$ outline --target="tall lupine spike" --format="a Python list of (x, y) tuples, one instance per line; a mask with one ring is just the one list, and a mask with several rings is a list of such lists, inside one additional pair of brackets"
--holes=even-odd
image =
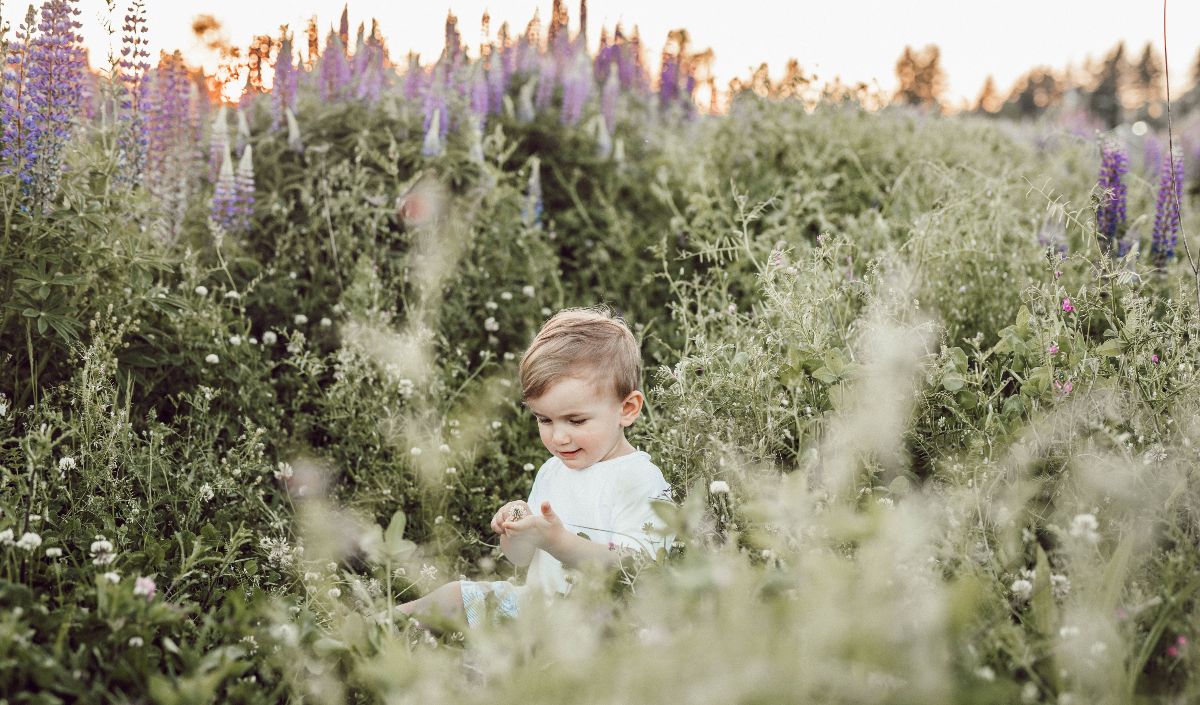
[(280, 48), (276, 62), (271, 92), (272, 96), (272, 117), (271, 130), (277, 130), (283, 125), (285, 112), (294, 106), (297, 79), (298, 72), (292, 58), (292, 36), (285, 31), (281, 41)]
[(500, 112), (502, 108), (507, 91), (507, 81), (501, 61), (493, 64), (487, 71), (489, 96), (488, 106), (489, 108), (489, 114)]
[(548, 56), (543, 56), (539, 63), (538, 83), (534, 104), (538, 111), (543, 111), (550, 105), (558, 78), (557, 65), (553, 58)]
[(485, 121), (491, 111), (488, 78), (488, 70), (480, 63), (476, 63), (472, 66), (470, 79), (471, 87), (471, 110), (481, 121)]
[(8, 53), (4, 58), (2, 98), (0, 102), (0, 160), (0, 174), (17, 174), (21, 182), (27, 186), (33, 181), (33, 167), (36, 157), (36, 134), (33, 113), (29, 103), (27, 84), (30, 44), (36, 28), (34, 7), (30, 5), (25, 20), (14, 33), (15, 40), (10, 44)]
[(199, 114), (195, 104), (199, 102), (196, 87), (188, 75), (180, 51), (169, 54), (163, 53), (153, 77), (153, 84), (147, 107), (147, 121), (150, 137), (147, 164), (146, 187), (158, 199), (162, 216), (158, 235), (165, 239), (174, 238), (181, 230), (197, 168), (197, 136), (201, 128), (197, 123)]
[(327, 102), (343, 97), (351, 78), (350, 67), (345, 50), (345, 46), (338, 34), (330, 32), (328, 36), (324, 51), (321, 55), (318, 68), (321, 99)]
[(1162, 160), (1170, 162), (1160, 167), (1160, 184), (1156, 201), (1156, 212), (1152, 236), (1151, 255), (1154, 266), (1163, 271), (1174, 256), (1181, 223), (1180, 207), (1182, 202), (1185, 172), (1182, 149), (1177, 148), (1170, 158)]
[(209, 180), (215, 184), (219, 176), (223, 161), (230, 148), (228, 120), (228, 107), (222, 104), (217, 110), (216, 115), (211, 125), (209, 139)]
[(240, 218), (237, 185), (232, 159), (228, 146), (226, 145), (221, 159), (210, 207), (210, 220), (226, 233), (233, 233), (237, 231)]
[(442, 143), (440, 131), (441, 111), (439, 110), (433, 113), (428, 127), (425, 134), (422, 149), (422, 154), (427, 157), (437, 156), (441, 154), (442, 150)]
[(522, 209), (522, 220), (527, 227), (540, 227), (543, 208), (542, 193), (540, 174), (540, 159), (536, 156), (530, 158), (530, 173), (528, 181), (525, 204)]
[(299, 154), (304, 152), (304, 146), (297, 118), (291, 108), (287, 108), (285, 114), (288, 132), (288, 147)]
[(48, 0), (41, 6), (40, 32), (30, 43), (26, 80), (35, 146), (34, 180), (28, 185), (37, 205), (45, 205), (56, 191), (61, 174), (65, 149), (73, 134), (76, 120), (81, 108), (84, 74), (86, 70), (85, 51), (77, 31), (82, 25), (74, 19), (81, 13), (74, 5), (75, 0)]
[(407, 68), (404, 79), (403, 88), (404, 97), (409, 101), (416, 101), (423, 95), (426, 87), (425, 73), (419, 62), (419, 55), (413, 52), (409, 52), (407, 59)]
[(146, 164), (148, 141), (142, 107), (144, 79), (150, 67), (149, 63), (148, 40), (144, 37), (146, 20), (144, 0), (132, 0), (123, 19), (118, 80), (120, 95), (118, 110), (117, 160), (118, 164), (117, 179), (122, 183), (135, 186), (141, 183)]
[(592, 91), (593, 83), (591, 62), (585, 53), (577, 52), (563, 79), (563, 90), (561, 120), (564, 124), (573, 125), (578, 122), (582, 115), (583, 109)]
[(251, 144), (246, 146), (239, 160), (235, 176), (235, 186), (238, 221), (238, 231), (244, 233), (249, 231), (255, 200), (255, 179), (252, 154), (253, 150)]
[(430, 127), (437, 121), (439, 144), (441, 139), (447, 134), (449, 127), (445, 90), (445, 73), (448, 65), (440, 62), (435, 68), (424, 97), (423, 104), (424, 117), (423, 124), (426, 133), (430, 132)]
[(1128, 172), (1128, 159), (1126, 153), (1115, 141), (1107, 140), (1102, 144), (1099, 186), (1102, 193), (1100, 206), (1097, 211), (1097, 228), (1100, 245), (1103, 251), (1121, 254), (1120, 241), (1125, 232), (1127, 188), (1122, 179), (1123, 175)]

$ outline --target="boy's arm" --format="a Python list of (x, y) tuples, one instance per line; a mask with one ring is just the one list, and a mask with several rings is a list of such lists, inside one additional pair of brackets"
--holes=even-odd
[[(567, 568), (577, 569), (588, 563), (598, 563), (609, 566), (616, 566), (619, 562), (619, 555), (603, 545), (581, 537), (568, 530), (547, 501), (543, 501), (540, 506), (541, 514), (535, 513), (516, 522), (508, 521), (502, 524), (510, 545), (525, 544), (530, 547), (530, 561), (532, 557), (532, 549), (539, 547), (561, 562)], [(502, 536), (502, 548), (506, 545)]]

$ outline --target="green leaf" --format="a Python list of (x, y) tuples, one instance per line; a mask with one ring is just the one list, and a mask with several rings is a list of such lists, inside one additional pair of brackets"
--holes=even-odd
[(1123, 346), (1122, 341), (1118, 338), (1112, 338), (1103, 343), (1095, 349), (1097, 355), (1113, 357), (1119, 356), (1123, 351)]
[(823, 366), (811, 374), (816, 379), (826, 384), (833, 384), (838, 380), (838, 376), (827, 367)]
[(392, 517), (385, 534), (385, 542), (390, 545), (398, 545), (403, 539), (406, 526), (406, 517), (403, 510), (397, 510)]
[(957, 392), (964, 386), (965, 381), (959, 374), (951, 372), (953, 373), (944, 374), (941, 380), (941, 386), (946, 390), (950, 392)]
[(1048, 559), (1042, 547), (1038, 545), (1037, 552), (1033, 591), (1030, 601), (1030, 607), (1034, 626), (1038, 632), (1045, 636), (1052, 636), (1057, 620), (1056, 607), (1052, 593), (1051, 580), (1051, 570)]

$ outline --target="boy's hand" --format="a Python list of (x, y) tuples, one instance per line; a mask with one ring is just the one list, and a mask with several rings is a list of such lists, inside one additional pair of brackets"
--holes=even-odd
[(511, 516), (501, 523), (502, 532), (511, 539), (517, 539), (527, 542), (534, 547), (546, 550), (561, 534), (565, 529), (563, 522), (553, 510), (549, 501), (543, 501), (540, 506), (541, 514), (531, 512), (513, 520)]
[(516, 521), (532, 515), (533, 511), (525, 501), (518, 500), (509, 502), (502, 506), (494, 516), (491, 522), (491, 527), (494, 532), (502, 536), (506, 535), (506, 531), (503, 525), (506, 521)]

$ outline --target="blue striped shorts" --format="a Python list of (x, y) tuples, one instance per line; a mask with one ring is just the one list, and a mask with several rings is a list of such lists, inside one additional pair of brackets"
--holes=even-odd
[(492, 624), (499, 624), (502, 620), (515, 618), (519, 612), (520, 590), (508, 581), (460, 581), (464, 609), (469, 628), (476, 628), (483, 624), (484, 618), (490, 618)]

